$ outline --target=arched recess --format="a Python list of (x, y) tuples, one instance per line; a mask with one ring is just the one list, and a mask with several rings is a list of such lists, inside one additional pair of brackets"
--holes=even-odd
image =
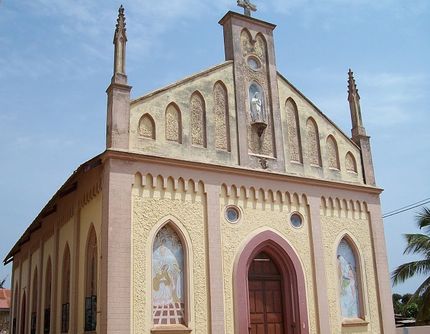
[(155, 123), (153, 119), (150, 114), (146, 113), (140, 118), (138, 128), (138, 132), (140, 136), (151, 139), (156, 139), (156, 132)]
[(327, 138), (326, 143), (328, 159), (328, 162), (329, 168), (338, 169), (339, 171), (340, 167), (339, 156), (338, 147), (337, 143), (335, 139), (331, 134)]
[(18, 287), (18, 283), (16, 283), (15, 286), (13, 297), (13, 308), (12, 327), (12, 334), (16, 334), (17, 332), (17, 322), (19, 311), (18, 296), (19, 292)]
[(348, 151), (345, 157), (345, 166), (346, 170), (350, 172), (357, 173), (357, 164), (354, 155), (349, 151)]
[[(148, 243), (149, 251), (151, 255), (147, 271), (151, 272), (152, 278), (147, 286), (148, 291), (151, 291), (151, 298), (149, 304), (151, 309), (152, 323), (154, 328), (171, 327), (181, 329), (188, 326), (193, 320), (193, 313), (191, 309), (191, 302), (193, 299), (192, 281), (193, 263), (191, 256), (192, 253), (191, 240), (183, 224), (175, 216), (169, 215), (158, 221), (149, 234), (150, 243)], [(154, 283), (160, 283), (160, 280), (156, 278), (158, 269), (161, 263), (159, 259), (154, 260), (154, 254), (158, 258), (161, 253), (159, 248), (160, 244), (158, 238), (165, 227), (168, 228), (175, 233), (177, 238), (182, 246), (183, 261), (182, 262), (182, 290), (181, 297), (183, 305), (175, 305), (175, 307), (179, 307), (179, 311), (182, 312), (183, 317), (178, 319), (179, 321), (175, 323), (169, 324), (167, 320), (164, 324), (156, 323), (156, 317), (159, 318), (159, 314), (156, 314), (158, 306), (153, 302), (157, 299)], [(170, 266), (175, 268), (174, 264), (178, 262), (175, 257), (170, 257)], [(171, 253), (166, 251), (166, 254)]]
[(52, 284), (52, 268), (51, 259), (49, 256), (47, 263), (45, 279), (45, 283), (44, 312), (44, 323), (43, 327), (44, 329), (44, 333), (51, 333), (51, 306)]
[(172, 102), (167, 106), (165, 114), (165, 136), (166, 140), (175, 142), (182, 143), (182, 120), (181, 113), (179, 108), (176, 104)]
[(70, 274), (71, 262), (69, 245), (66, 243), (63, 255), (62, 270), (61, 274), (62, 278), (61, 285), (61, 332), (66, 334), (69, 330), (70, 308)]
[[(186, 291), (185, 287), (186, 273), (185, 245), (180, 233), (172, 222), (168, 222), (160, 228), (156, 234), (152, 244), (152, 317), (154, 326), (163, 326), (186, 325), (186, 318), (185, 314), (186, 304)], [(164, 313), (167, 309), (167, 314)]]
[(275, 232), (270, 230), (265, 230), (253, 236), (243, 245), (241, 250), (235, 260), (233, 275), (235, 318), (235, 327), (236, 333), (243, 334), (247, 334), (251, 323), (250, 314), (249, 291), (250, 287), (248, 277), (250, 267), (252, 262), (257, 256), (263, 252), (274, 262), (281, 276), (281, 287), (283, 324), (281, 333), (287, 334), (291, 333), (298, 334), (302, 334), (309, 333), (306, 292), (305, 283), (305, 277), (301, 263), (295, 251), (287, 241)]
[(290, 160), (296, 162), (302, 163), (303, 162), (301, 141), (299, 119), (298, 114), (298, 110), (297, 106), (295, 102), (292, 98), (288, 98), (286, 102), (285, 107), (287, 119), (287, 128), (288, 144), (288, 148), (290, 156)]
[(307, 153), (310, 165), (322, 166), (321, 161), (321, 154), (319, 136), (318, 127), (315, 121), (312, 117), (309, 117), (306, 124), (307, 134), (306, 132), (307, 138)]
[(205, 147), (207, 146), (206, 129), (206, 111), (205, 102), (203, 96), (196, 90), (192, 95), (190, 100), (191, 118), (191, 140), (193, 145)]
[(26, 302), (27, 302), (26, 298), (26, 294), (24, 291), (22, 298), (21, 304), (21, 308), (20, 327), (20, 332), (21, 334), (25, 334), (26, 332)]
[(215, 129), (215, 147), (221, 150), (230, 151), (229, 115), (228, 98), (228, 93), (226, 87), (222, 81), (217, 81), (214, 86), (213, 92), (214, 100)]
[(97, 238), (93, 224), (91, 224), (88, 234), (86, 247), (85, 268), (85, 302), (84, 306), (85, 312), (84, 327), (85, 331), (95, 331), (97, 327), (97, 303), (98, 263)]
[(30, 332), (31, 334), (35, 334), (37, 330), (37, 316), (38, 296), (38, 272), (36, 267), (33, 275), (33, 279), (31, 289), (31, 295), (32, 293), (31, 302), (31, 311), (30, 328)]
[(336, 251), (336, 257), (338, 272), (338, 293), (340, 313), (343, 324), (361, 319), (364, 320), (365, 314), (363, 289), (362, 266), (361, 256), (356, 243), (350, 235), (345, 233), (338, 239)]

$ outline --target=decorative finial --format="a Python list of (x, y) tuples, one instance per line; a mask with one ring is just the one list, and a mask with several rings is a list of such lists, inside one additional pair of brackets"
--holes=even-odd
[(360, 98), (354, 77), (351, 69), (349, 69), (348, 74), (348, 100), (349, 100), (354, 96), (360, 99)]
[(240, 7), (244, 8), (244, 15), (251, 17), (251, 11), (255, 12), (257, 9), (256, 5), (252, 4), (249, 0), (237, 0), (237, 5)]
[(123, 5), (121, 5), (118, 10), (118, 15), (115, 33), (114, 38), (114, 44), (116, 39), (123, 37), (127, 42), (126, 32), (126, 27), (125, 29), (126, 24), (125, 21), (124, 9)]

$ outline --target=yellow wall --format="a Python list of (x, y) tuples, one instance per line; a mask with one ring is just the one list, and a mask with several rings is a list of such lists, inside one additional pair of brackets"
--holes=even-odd
[[(343, 333), (381, 333), (379, 316), (378, 299), (374, 264), (373, 247), (371, 240), (370, 222), (366, 211), (366, 207), (364, 203), (354, 202), (356, 203), (341, 201), (337, 199), (332, 202), (330, 198), (325, 205), (323, 203), (321, 223), (323, 235), (324, 253), (326, 264), (327, 287), (329, 302), (329, 307), (330, 321), (332, 329), (332, 334)], [(349, 235), (357, 249), (358, 261), (360, 262), (361, 282), (365, 320), (369, 322), (369, 326), (356, 326), (348, 327), (342, 326), (342, 320), (340, 308), (338, 268), (336, 254), (338, 245), (342, 238), (345, 234)], [(330, 201), (335, 205), (329, 205)]]
[[(241, 247), (256, 231), (271, 230), (283, 237), (293, 247), (301, 261), (306, 280), (307, 299), (310, 333), (316, 333), (316, 317), (314, 297), (314, 279), (313, 274), (311, 242), (309, 231), (309, 216), (307, 208), (306, 198), (296, 194), (292, 195), (284, 193), (284, 200), (281, 205), (275, 204), (270, 195), (264, 200), (260, 199), (262, 194), (251, 190), (248, 199), (245, 198), (245, 188), (230, 192), (228, 197), (224, 188), (221, 194), (220, 216), (222, 237), (225, 301), (226, 323), (226, 333), (234, 333), (234, 311), (233, 288), (233, 265)], [(241, 209), (242, 217), (238, 223), (232, 224), (225, 219), (225, 206), (233, 204), (237, 205)], [(295, 228), (291, 226), (289, 219), (290, 213), (298, 211), (304, 218), (304, 225), (300, 228)]]
[[(147, 175), (145, 181), (148, 186), (142, 187), (140, 177), (136, 177), (136, 183), (133, 189), (132, 257), (133, 275), (132, 289), (133, 303), (132, 309), (133, 333), (149, 333), (152, 326), (152, 308), (150, 291), (152, 291), (151, 266), (152, 242), (157, 232), (166, 221), (172, 220), (181, 231), (187, 241), (187, 247), (189, 254), (187, 267), (190, 287), (188, 296), (190, 316), (189, 327), (194, 329), (193, 333), (209, 333), (208, 308), (207, 258), (205, 205), (201, 187), (179, 181), (175, 188), (173, 179), (166, 180), (164, 187), (160, 178), (152, 181), (152, 176)], [(153, 183), (156, 188), (151, 188)]]

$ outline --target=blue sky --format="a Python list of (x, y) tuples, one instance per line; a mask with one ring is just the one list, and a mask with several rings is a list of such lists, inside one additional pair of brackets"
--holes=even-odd
[[(430, 196), (430, 133), (429, 129), (430, 73), (430, 1), (424, 0), (255, 0), (258, 10), (254, 17), (277, 24), (275, 42), (278, 70), (318, 106), (349, 135), (351, 126), (347, 98), (346, 80), (349, 66), (354, 71), (361, 97), (363, 118), (368, 133), (372, 138), (373, 155), (378, 185), (385, 189), (382, 196), (383, 212), (387, 212)], [(106, 90), (112, 74), (113, 35), (119, 1), (86, 0), (0, 0), (0, 152), (2, 156), (0, 186), (1, 219), (0, 254), (3, 258), (46, 202), (80, 163), (105, 150)], [(133, 98), (221, 62), (224, 58), (222, 29), (217, 23), (227, 10), (241, 11), (234, 0), (141, 0), (123, 2), (126, 10), (128, 39), (127, 54), (127, 70)], [(401, 255), (405, 245), (401, 234), (417, 232), (414, 221), (416, 209), (389, 218), (384, 221), (390, 270), (412, 258)], [(421, 280), (415, 279), (394, 289), (401, 293), (413, 291)], [(9, 274), (10, 268), (1, 266), (0, 278)]]

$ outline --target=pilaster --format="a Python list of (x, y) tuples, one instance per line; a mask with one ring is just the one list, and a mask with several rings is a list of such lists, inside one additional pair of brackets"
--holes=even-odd
[(122, 172), (127, 162), (109, 159), (105, 163), (103, 180), (102, 205), (101, 250), (102, 257), (101, 262), (101, 283), (100, 294), (101, 316), (100, 333), (131, 333), (131, 310), (132, 304), (131, 291), (131, 208), (133, 175)]
[(311, 240), (312, 242), (313, 257), (316, 303), (318, 312), (317, 325), (321, 334), (327, 333), (331, 332), (327, 289), (326, 271), (325, 268), (326, 263), (324, 257), (324, 246), (322, 240), (322, 234), (320, 214), (320, 205), (321, 201), (320, 197), (311, 197), (307, 200), (309, 201), (310, 221)]
[(207, 225), (208, 241), (209, 267), (210, 311), (210, 326), (212, 334), (225, 334), (225, 327), (224, 318), (225, 320), (224, 301), (223, 272), (222, 259), (222, 243), (221, 238), (220, 213), (219, 185), (206, 184)]
[(370, 223), (372, 238), (374, 258), (374, 268), (376, 275), (376, 280), (380, 314), (380, 319), (382, 331), (383, 334), (390, 334), (395, 333), (395, 325), (392, 298), (391, 283), (389, 275), (388, 263), (386, 251), (386, 247), (381, 209), (380, 207), (379, 198), (376, 198), (374, 203), (368, 203), (368, 211)]

